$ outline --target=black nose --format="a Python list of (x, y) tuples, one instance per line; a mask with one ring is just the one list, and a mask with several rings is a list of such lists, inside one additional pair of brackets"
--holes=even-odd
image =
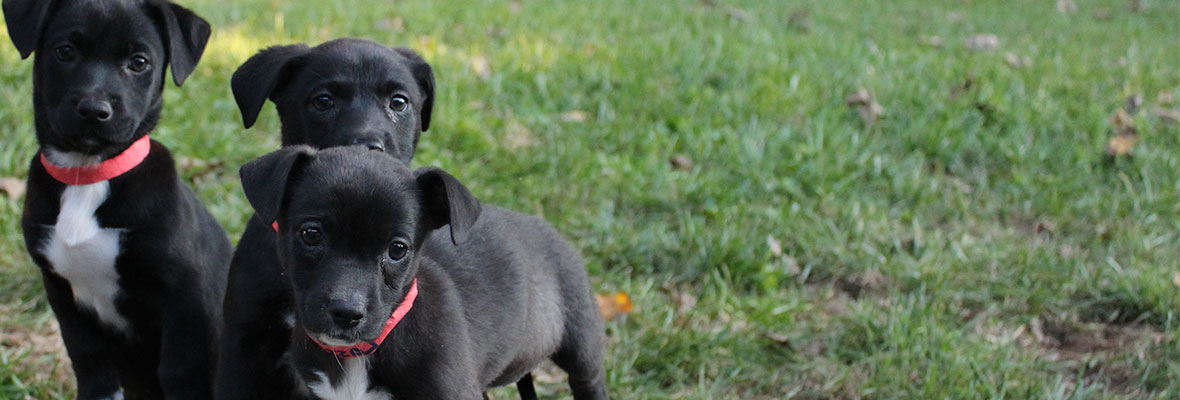
[(364, 317), (364, 313), (361, 305), (353, 302), (339, 301), (333, 301), (330, 306), (329, 311), (335, 324), (342, 328), (351, 328), (357, 326)]
[(353, 139), (352, 144), (355, 145), (362, 145), (366, 146), (369, 150), (375, 150), (384, 152), (384, 144), (380, 141), (372, 139)]
[(113, 112), (112, 107), (109, 101), (93, 99), (88, 99), (80, 102), (77, 107), (78, 114), (84, 119), (102, 122), (109, 120), (112, 116)]

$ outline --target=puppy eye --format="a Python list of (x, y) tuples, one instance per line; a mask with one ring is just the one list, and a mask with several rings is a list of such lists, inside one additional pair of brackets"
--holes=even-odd
[(127, 67), (130, 70), (134, 72), (139, 73), (143, 72), (149, 68), (150, 64), (148, 59), (142, 56), (134, 56), (131, 60)]
[(314, 107), (318, 110), (322, 111), (326, 111), (334, 106), (334, 101), (330, 96), (326, 95), (321, 95), (314, 98), (312, 102)]
[(304, 227), (300, 232), (300, 238), (305, 245), (312, 246), (316, 246), (322, 242), (322, 234), (319, 228), (315, 227)]
[(54, 49), (55, 57), (60, 61), (68, 61), (72, 59), (74, 55), (73, 52), (73, 47), (69, 45), (63, 45), (58, 47)]
[(389, 258), (394, 261), (399, 261), (405, 257), (408, 252), (408, 247), (403, 241), (397, 241), (390, 245), (388, 252)]
[(399, 112), (403, 111), (407, 108), (408, 104), (407, 99), (401, 95), (397, 95), (392, 97), (390, 101), (389, 108), (395, 112)]

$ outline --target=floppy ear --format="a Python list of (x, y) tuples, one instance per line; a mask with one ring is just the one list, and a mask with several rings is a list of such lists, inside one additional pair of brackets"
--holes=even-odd
[(211, 33), (210, 25), (203, 19), (184, 7), (170, 3), (161, 3), (157, 5), (166, 32), (165, 43), (174, 82), (177, 86), (181, 86), (197, 65), (203, 53)]
[(434, 75), (431, 67), (422, 57), (412, 50), (404, 47), (393, 47), (395, 51), (408, 59), (411, 71), (414, 76), (417, 83), (422, 92), (424, 103), (420, 112), (421, 130), (424, 131), (428, 130), (431, 119), (435, 93), (434, 86)]
[(425, 167), (414, 171), (416, 181), (422, 194), (422, 204), (426, 219), (431, 230), (440, 228), (449, 223), (452, 242), (456, 244), (462, 243), (477, 220), (481, 212), (481, 207), (478, 201), (458, 180), (448, 173), (440, 169), (432, 167)]
[(242, 166), (240, 170), (241, 182), (248, 201), (262, 220), (268, 223), (275, 221), (278, 216), (287, 186), (293, 170), (299, 165), (315, 156), (315, 150), (309, 146), (300, 145), (286, 147), (264, 155)]
[(4, 0), (2, 4), (3, 13), (7, 26), (8, 33), (13, 43), (18, 50), (22, 59), (26, 58), (37, 48), (48, 18), (50, 10), (55, 2), (51, 0)]
[(235, 71), (231, 79), (231, 85), (234, 96), (240, 110), (245, 128), (249, 128), (255, 123), (261, 109), (268, 97), (278, 90), (282, 82), (288, 79), (287, 66), (291, 59), (308, 51), (309, 47), (303, 44), (274, 46), (265, 49), (250, 58)]

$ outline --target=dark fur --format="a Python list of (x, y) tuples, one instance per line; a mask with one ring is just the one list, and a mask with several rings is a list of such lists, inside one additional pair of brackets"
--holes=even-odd
[[(479, 399), (484, 389), (515, 382), (548, 357), (568, 372), (575, 399), (606, 399), (602, 361), (605, 340), (602, 323), (582, 261), (554, 229), (540, 219), (492, 207), (483, 207), (453, 176), (433, 167), (412, 172), (396, 159), (358, 147), (336, 148), (317, 152), (309, 147), (288, 147), (243, 166), (241, 179), (248, 198), (261, 218), (280, 221), (278, 248), (286, 280), (295, 293), (296, 327), (292, 334), (291, 359), (301, 377), (310, 382), (320, 370), (335, 378), (341, 373), (338, 361), (311, 341), (307, 334), (325, 334), (339, 340), (373, 339), (392, 310), (402, 301), (413, 278), (417, 276), (420, 294), (414, 306), (377, 352), (368, 358), (372, 386), (386, 389), (399, 399)], [(411, 250), (400, 261), (387, 255), (392, 243), (406, 243)], [(318, 228), (322, 242), (310, 245), (301, 239), (303, 230)], [(361, 317), (356, 325), (339, 321), (339, 309)], [(448, 226), (450, 234), (430, 234), (434, 230)]]
[[(77, 380), (78, 399), (111, 398), (122, 388), (126, 399), (188, 398), (211, 399), (221, 302), (231, 247), (226, 235), (190, 189), (179, 180), (169, 150), (153, 141), (149, 156), (136, 168), (110, 181), (110, 195), (95, 214), (101, 227), (125, 229), (115, 267), (120, 277), (116, 308), (131, 324), (130, 338), (117, 333), (98, 320), (92, 311), (76, 304), (69, 282), (57, 275), (40, 249), (58, 218), (64, 185), (51, 178), (35, 156), (31, 164), (22, 222), (26, 244), (34, 261), (40, 266), (48, 299), (57, 316)], [(162, 1), (90, 1), (4, 0), (3, 9), (11, 37), (23, 57), (35, 53), (33, 103), (36, 133), (42, 151), (70, 152), (110, 158), (150, 131), (158, 120), (166, 78), (165, 65), (171, 65), (173, 81), (179, 86), (194, 69), (204, 49), (210, 30), (207, 23), (187, 9)], [(136, 55), (147, 57), (149, 67), (138, 74), (127, 69), (129, 59)], [(59, 58), (56, 49), (67, 43), (73, 46), (73, 57)], [(101, 111), (106, 119), (95, 117)]]
[[(235, 72), (232, 85), (246, 127), (252, 126), (267, 98), (276, 103), (282, 126), (283, 146), (305, 144), (320, 148), (354, 144), (374, 145), (408, 163), (414, 154), (420, 133), (429, 127), (434, 100), (434, 78), (430, 66), (412, 51), (402, 48), (390, 48), (368, 41), (353, 39), (339, 39), (313, 47), (302, 45), (277, 46), (262, 51), (248, 60)], [(234, 254), (225, 302), (225, 328), (218, 377), (218, 399), (240, 399), (285, 398), (272, 387), (294, 387), (296, 374), (280, 359), (287, 349), (291, 328), (284, 319), (292, 312), (292, 297), (279, 267), (275, 246), (275, 235), (266, 218), (251, 218)], [(410, 105), (395, 122), (386, 103), (395, 93), (407, 96)], [(329, 88), (337, 109), (326, 114), (315, 109), (311, 101)]]

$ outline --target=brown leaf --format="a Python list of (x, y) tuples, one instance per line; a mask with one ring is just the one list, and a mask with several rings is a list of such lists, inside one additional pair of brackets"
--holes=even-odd
[(469, 62), (469, 66), (474, 73), (482, 79), (486, 80), (490, 78), (492, 73), (488, 59), (481, 55), (475, 55), (470, 58)]
[(505, 145), (509, 150), (516, 150), (534, 146), (538, 142), (530, 129), (515, 119), (508, 120), (506, 128)]
[(809, 9), (798, 9), (791, 13), (788, 18), (788, 26), (798, 32), (805, 33), (811, 33), (813, 26)]
[(686, 156), (682, 154), (678, 154), (673, 157), (669, 160), (670, 165), (675, 169), (685, 171), (692, 171), (694, 166), (692, 160)]
[(976, 34), (965, 39), (965, 45), (968, 50), (977, 51), (989, 51), (998, 48), (999, 44), (999, 40), (997, 36), (993, 34)]
[(0, 190), (4, 191), (9, 199), (14, 201), (19, 199), (24, 193), (26, 189), (25, 181), (23, 179), (12, 177), (0, 177)]
[(1121, 108), (1116, 110), (1115, 114), (1112, 117), (1112, 123), (1117, 131), (1120, 132), (1128, 128), (1134, 129), (1132, 119), (1126, 110)]
[(588, 115), (585, 111), (577, 110), (572, 110), (561, 114), (561, 120), (567, 122), (581, 123), (586, 121), (588, 119)]
[(880, 104), (876, 102), (872, 95), (863, 87), (850, 95), (846, 96), (845, 101), (847, 105), (856, 107), (858, 113), (864, 122), (868, 125), (874, 124), (884, 112), (884, 108)]
[(785, 335), (773, 332), (766, 332), (762, 335), (771, 341), (788, 348), (793, 348), (788, 337)]
[(1175, 286), (1180, 287), (1180, 272), (1174, 272), (1172, 275), (1172, 282)]
[(1077, 11), (1077, 7), (1073, 0), (1056, 0), (1056, 10), (1061, 13), (1073, 13)]
[(1113, 158), (1120, 156), (1130, 156), (1133, 148), (1137, 142), (1138, 137), (1132, 129), (1131, 134), (1117, 134), (1109, 139), (1106, 149), (1107, 156)]
[(725, 13), (731, 18), (740, 22), (749, 22), (751, 19), (751, 15), (746, 11), (734, 6), (730, 5), (725, 7)]
[(1014, 69), (1021, 69), (1031, 65), (1031, 58), (1027, 57), (1028, 56), (1021, 57), (1010, 52), (1005, 54), (1005, 60), (1008, 66)]
[(186, 175), (190, 176), (193, 182), (198, 182), (226, 166), (223, 160), (217, 159), (205, 160), (182, 156), (177, 159), (177, 163), (180, 170)]
[(1180, 123), (1180, 108), (1174, 109), (1168, 109), (1161, 107), (1157, 106), (1155, 109), (1155, 115), (1162, 119), (1167, 123), (1172, 124)]
[(609, 321), (620, 315), (632, 312), (633, 306), (627, 294), (620, 292), (613, 294), (595, 294), (600, 311), (605, 321)]

